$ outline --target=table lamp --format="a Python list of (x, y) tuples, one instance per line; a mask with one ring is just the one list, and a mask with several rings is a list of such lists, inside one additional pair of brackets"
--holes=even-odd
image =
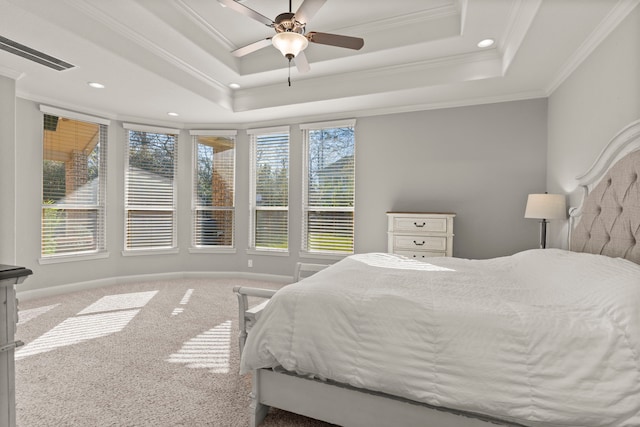
[(561, 194), (545, 194), (530, 194), (529, 193), (524, 218), (540, 219), (540, 248), (546, 248), (546, 225), (549, 219), (564, 219), (567, 217), (566, 208), (566, 196)]

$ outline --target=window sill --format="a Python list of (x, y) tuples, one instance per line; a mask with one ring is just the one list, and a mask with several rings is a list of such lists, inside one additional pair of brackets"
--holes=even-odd
[(137, 256), (158, 255), (162, 255), (179, 254), (179, 248), (172, 248), (168, 249), (152, 249), (130, 250), (122, 250), (122, 256)]
[(42, 265), (61, 263), (68, 262), (85, 261), (108, 258), (110, 256), (109, 252), (101, 252), (97, 253), (81, 255), (63, 255), (47, 257), (38, 259), (39, 264)]
[(246, 253), (250, 255), (255, 255), (262, 256), (260, 255), (273, 256), (281, 256), (288, 257), (290, 254), (288, 250), (287, 251), (269, 250), (247, 249)]
[(226, 247), (191, 247), (188, 251), (193, 254), (201, 253), (210, 254), (208, 253), (229, 254), (234, 254), (238, 251), (234, 248)]

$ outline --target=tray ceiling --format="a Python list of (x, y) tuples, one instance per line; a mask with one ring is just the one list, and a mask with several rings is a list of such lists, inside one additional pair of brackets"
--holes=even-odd
[[(0, 0), (0, 35), (76, 66), (60, 72), (5, 51), (0, 51), (0, 74), (17, 79), (17, 96), (121, 120), (172, 124), (179, 127), (238, 125), (277, 122), (293, 118), (332, 118), (465, 105), (547, 96), (637, 4), (636, 0), (404, 0), (400, 1), (328, 0), (307, 26), (307, 30), (363, 37), (366, 45), (358, 51), (311, 43), (305, 52), (312, 70), (301, 75), (272, 45), (239, 59), (230, 51), (274, 34), (272, 29), (219, 4), (217, 0)], [(241, 3), (270, 18), (288, 10), (287, 0), (246, 0)], [(476, 44), (487, 37), (497, 41), (491, 48), (478, 48)], [(105, 89), (92, 89), (87, 82), (101, 82)], [(294, 12), (303, 1), (293, 0)], [(286, 86), (289, 70), (293, 86)], [(168, 112), (179, 113), (177, 117), (166, 116)], [(241, 86), (232, 90), (231, 82)]]

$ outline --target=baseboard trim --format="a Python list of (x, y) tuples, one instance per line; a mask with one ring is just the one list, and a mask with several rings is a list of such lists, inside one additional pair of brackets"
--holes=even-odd
[(17, 286), (16, 293), (19, 300), (24, 301), (66, 294), (68, 293), (114, 285), (148, 281), (164, 280), (187, 279), (211, 279), (230, 278), (250, 280), (268, 281), (286, 284), (293, 282), (293, 276), (287, 276), (257, 273), (237, 272), (191, 272), (177, 272), (124, 276), (120, 276), (55, 286), (37, 289), (20, 291)]

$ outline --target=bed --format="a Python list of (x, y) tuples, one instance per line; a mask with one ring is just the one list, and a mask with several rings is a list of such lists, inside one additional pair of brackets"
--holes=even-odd
[(253, 372), (251, 424), (257, 427), (271, 406), (344, 426), (414, 426), (455, 427), (500, 425), (517, 426), (596, 426), (627, 427), (640, 425), (640, 204), (640, 120), (626, 127), (607, 145), (588, 172), (577, 178), (585, 193), (579, 207), (570, 210), (570, 250), (538, 249), (489, 260), (442, 258), (421, 262), (390, 254), (357, 254), (275, 293), (252, 326), (242, 352), (241, 373)]

